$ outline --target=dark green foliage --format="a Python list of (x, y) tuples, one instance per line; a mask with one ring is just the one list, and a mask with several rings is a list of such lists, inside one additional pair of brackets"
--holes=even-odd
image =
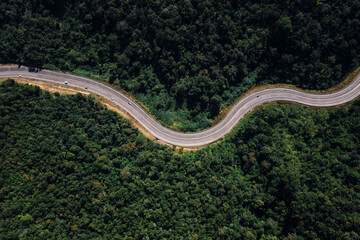
[(69, 96), (44, 92), (37, 88), (16, 84), (12, 79), (0, 84), (0, 239), (173, 239), (182, 236), (186, 239), (308, 239), (358, 239), (360, 230), (360, 147), (360, 102), (334, 110), (317, 110), (291, 105), (275, 106), (253, 113), (242, 122), (229, 137), (217, 144), (198, 151), (176, 155), (170, 149), (147, 140), (137, 131), (133, 130), (127, 121), (100, 105), (92, 98), (79, 95)]
[(346, 74), (359, 65), (360, 40), (360, 0), (322, 1), (313, 0), (293, 1), (286, 0), (268, 1), (261, 0), (227, 1), (212, 0), (202, 1), (187, 0), (165, 1), (145, 1), (141, 0), (121, 1), (110, 0), (106, 1), (95, 0), (87, 1), (34, 0), (28, 1), (2, 0), (0, 6), (0, 62), (29, 64), (51, 68), (99, 74), (112, 83), (118, 84), (144, 102), (155, 115), (166, 124), (176, 126), (186, 131), (190, 131), (211, 125), (211, 120), (221, 108), (229, 105), (245, 91), (254, 86), (266, 83), (290, 83), (306, 89), (323, 89), (333, 86), (344, 78)]
[(237, 150), (235, 154), (238, 158), (234, 163), (259, 187), (261, 207), (254, 207), (255, 214), (272, 220), (281, 227), (284, 235), (294, 233), (301, 235), (307, 239), (356, 239), (360, 230), (359, 214), (360, 210), (360, 176), (359, 172), (360, 168), (359, 148), (360, 138), (359, 124), (360, 114), (360, 102), (356, 101), (352, 106), (343, 107), (338, 110), (314, 110), (302, 107), (287, 105), (272, 107), (255, 113), (238, 127), (237, 132), (229, 137), (228, 141), (233, 142)]

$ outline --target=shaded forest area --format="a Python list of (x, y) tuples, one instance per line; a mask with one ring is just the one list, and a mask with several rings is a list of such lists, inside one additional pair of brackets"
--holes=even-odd
[(353, 69), (359, 66), (360, 34), (360, 0), (354, 0), (281, 0), (269, 1), (261, 0), (223, 1), (213, 0), (199, 1), (183, 0), (151, 1), (137, 0), (121, 1), (111, 0), (107, 1), (95, 0), (88, 1), (72, 0), (32, 0), (28, 1), (4, 0), (0, 3), (0, 62), (29, 64), (48, 68), (96, 75), (131, 92), (141, 101), (146, 104), (151, 112), (166, 125), (173, 126), (185, 131), (191, 131), (210, 126), (213, 118), (224, 107), (228, 106), (244, 92), (254, 86), (267, 83), (289, 83), (305, 89), (325, 89), (338, 83)]
[(243, 120), (231, 134), (219, 143), (195, 152), (176, 154), (169, 147), (155, 144), (130, 127), (129, 122), (100, 104), (90, 96), (50, 94), (35, 87), (17, 84), (12, 79), (0, 84), (0, 239), (182, 239), (244, 239), (358, 239), (360, 230), (360, 100), (337, 109), (312, 109), (288, 104), (276, 105), (252, 113)]

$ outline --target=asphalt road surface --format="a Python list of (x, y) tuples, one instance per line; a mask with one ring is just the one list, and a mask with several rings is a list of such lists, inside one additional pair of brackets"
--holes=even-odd
[(20, 77), (41, 80), (54, 83), (63, 84), (67, 81), (67, 85), (84, 89), (87, 88), (87, 91), (92, 92), (112, 101), (131, 115), (149, 132), (154, 136), (159, 139), (170, 144), (187, 147), (193, 147), (206, 145), (215, 141), (221, 138), (233, 129), (233, 128), (245, 114), (255, 107), (267, 102), (280, 101), (288, 101), (316, 107), (329, 107), (343, 104), (352, 100), (360, 95), (360, 75), (352, 82), (343, 89), (327, 94), (313, 94), (288, 88), (270, 88), (257, 91), (250, 94), (243, 98), (231, 109), (223, 120), (216, 125), (210, 128), (200, 132), (188, 133), (183, 133), (172, 130), (162, 125), (137, 104), (120, 92), (106, 85), (94, 80), (74, 75), (46, 70), (37, 70), (33, 68), (13, 66), (0, 67), (0, 78)]

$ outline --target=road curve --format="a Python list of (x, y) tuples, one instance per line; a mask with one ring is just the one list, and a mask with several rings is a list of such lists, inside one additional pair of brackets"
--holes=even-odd
[(183, 133), (172, 130), (162, 125), (138, 105), (129, 98), (120, 92), (100, 82), (87, 78), (74, 75), (46, 70), (34, 71), (37, 69), (20, 66), (4, 66), (0, 68), (0, 78), (21, 77), (40, 80), (60, 84), (67, 82), (69, 86), (81, 88), (87, 88), (87, 91), (92, 92), (112, 101), (127, 112), (133, 117), (150, 133), (157, 138), (167, 143), (178, 146), (191, 147), (201, 146), (209, 144), (221, 138), (233, 129), (233, 128), (245, 114), (255, 107), (267, 102), (280, 101), (290, 101), (310, 106), (321, 107), (329, 107), (343, 104), (352, 100), (360, 95), (360, 74), (347, 86), (335, 92), (324, 94), (314, 94), (288, 88), (270, 88), (257, 91), (250, 94), (241, 99), (228, 113), (224, 119), (216, 125), (203, 131), (192, 133)]

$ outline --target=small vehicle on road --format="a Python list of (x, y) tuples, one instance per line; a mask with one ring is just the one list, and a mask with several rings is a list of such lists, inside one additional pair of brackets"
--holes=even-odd
[(19, 77), (22, 77), (22, 75), (19, 75)]
[(111, 98), (112, 101), (115, 99)]
[(69, 82), (65, 81), (65, 85), (69, 84), (67, 83)]
[(85, 87), (85, 89), (88, 89), (88, 87)]
[(129, 100), (128, 104), (131, 105), (132, 104)]

